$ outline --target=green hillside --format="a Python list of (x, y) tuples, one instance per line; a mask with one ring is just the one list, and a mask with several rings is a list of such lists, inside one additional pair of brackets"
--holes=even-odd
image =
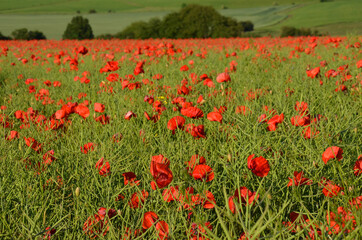
[[(85, 13), (92, 9), (96, 10), (98, 12), (107, 12), (110, 10), (117, 12), (132, 11), (139, 11), (143, 12), (154, 11), (170, 11), (177, 10), (184, 4), (193, 4), (196, 2), (192, 0), (137, 0), (133, 1), (123, 0), (18, 0), (14, 1), (10, 0), (0, 0), (0, 13), (32, 14), (35, 13), (62, 13), (73, 14), (78, 10)], [(201, 5), (209, 5), (219, 9), (225, 7), (233, 9), (238, 8), (248, 8), (268, 6), (296, 4), (310, 2), (319, 2), (315, 0), (252, 0), (254, 1), (246, 0), (202, 0), (197, 3)]]
[[(102, 1), (96, 0), (20, 0), (16, 1), (0, 0), (0, 32), (9, 36), (13, 30), (25, 27), (29, 29), (42, 31), (50, 39), (60, 39), (67, 25), (71, 19), (78, 11), (89, 20), (95, 35), (107, 33), (115, 34), (134, 21), (147, 20), (154, 17), (162, 17), (171, 12), (179, 10), (182, 4), (192, 3), (194, 1), (182, 0), (175, 0), (171, 1), (159, 0), (128, 1), (122, 0), (106, 0)], [(336, 0), (322, 3), (316, 0), (305, 1), (280, 0), (282, 1), (262, 0), (249, 1), (245, 0), (227, 0), (223, 1), (215, 0), (200, 1), (200, 4), (214, 6), (222, 15), (234, 17), (238, 20), (249, 20), (253, 22), (257, 33), (278, 35), (282, 26), (306, 27), (316, 29), (323, 33), (328, 33), (332, 35), (344, 35), (349, 33), (362, 34), (362, 15), (360, 11), (362, 4), (362, 0)], [(97, 14), (88, 14), (90, 9), (96, 10)]]

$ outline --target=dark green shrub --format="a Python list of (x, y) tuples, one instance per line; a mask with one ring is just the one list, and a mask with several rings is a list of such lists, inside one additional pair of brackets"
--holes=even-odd
[(282, 26), (280, 37), (297, 36), (319, 36), (323, 35), (321, 34), (316, 30), (314, 30), (314, 31), (309, 28), (300, 28), (300, 29), (293, 27), (288, 26), (284, 26), (283, 28)]
[(20, 28), (22, 29), (17, 29), (12, 32), (11, 34), (13, 37), (13, 39), (18, 40), (27, 40), (28, 36), (28, 29), (26, 28)]
[(94, 37), (92, 29), (89, 23), (88, 19), (84, 18), (81, 16), (75, 16), (67, 26), (67, 27), (63, 35), (63, 39), (76, 39), (80, 40), (85, 39), (93, 39)]
[(34, 31), (27, 31), (29, 30), (25, 28), (21, 28), (21, 29), (14, 30), (11, 35), (12, 35), (15, 40), (41, 40), (46, 39), (46, 36), (41, 32), (36, 30)]
[(37, 31), (30, 31), (28, 32), (28, 36), (27, 40), (45, 40), (46, 38), (46, 37), (42, 32), (35, 30)]

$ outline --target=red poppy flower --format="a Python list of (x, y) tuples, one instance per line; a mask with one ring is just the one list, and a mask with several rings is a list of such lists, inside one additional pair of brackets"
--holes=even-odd
[(132, 186), (136, 184), (138, 186), (140, 184), (140, 180), (137, 180), (136, 182), (136, 174), (132, 172), (127, 172), (122, 174), (124, 178), (124, 185), (130, 184)]
[(308, 77), (309, 77), (313, 79), (318, 76), (319, 76), (320, 71), (320, 67), (317, 67), (311, 70), (307, 70), (306, 72)]
[(13, 130), (9, 132), (11, 133), (6, 137), (6, 140), (10, 141), (16, 138), (19, 138), (19, 133), (16, 131)]
[(267, 129), (269, 131), (276, 131), (276, 128), (278, 124), (283, 122), (284, 118), (284, 114), (282, 113), (283, 114), (273, 116), (272, 118), (267, 121), (268, 126)]
[(160, 240), (167, 239), (169, 232), (169, 227), (167, 223), (165, 221), (161, 220), (162, 221), (157, 222), (155, 227), (158, 232), (159, 236), (159, 238)]
[(183, 65), (180, 69), (180, 71), (188, 71), (189, 69), (189, 67), (187, 65)]
[(130, 208), (134, 209), (139, 208), (141, 208), (143, 204), (149, 195), (148, 191), (142, 190), (142, 192), (137, 192), (132, 195), (130, 201), (128, 203), (130, 207)]
[(335, 184), (331, 181), (327, 179), (323, 178), (321, 181), (321, 183), (324, 187), (322, 191), (325, 196), (330, 198), (336, 196), (343, 188)]
[(192, 173), (193, 178), (197, 180), (204, 180), (204, 178), (206, 182), (212, 181), (214, 178), (214, 174), (213, 170), (210, 166), (203, 164), (199, 164), (198, 166), (197, 164)]
[(96, 122), (100, 122), (102, 125), (109, 124), (110, 120), (110, 117), (106, 115), (101, 115), (99, 116), (94, 118)]
[(104, 160), (106, 159), (102, 158), (98, 160), (95, 166), (95, 168), (99, 170), (99, 174), (102, 176), (108, 176), (110, 173), (110, 166), (109, 162), (108, 162)]
[(150, 228), (159, 218), (157, 214), (151, 211), (147, 212), (144, 215), (142, 224), (142, 228), (146, 230)]
[(186, 162), (187, 167), (186, 168), (188, 171), (189, 175), (192, 175), (192, 173), (196, 165), (202, 164), (206, 164), (206, 159), (202, 156), (197, 155), (193, 155), (190, 160), (191, 161)]
[(296, 115), (298, 116), (293, 116), (291, 119), (291, 121), (292, 125), (297, 126), (306, 126), (310, 124), (310, 119), (309, 115), (303, 115), (305, 116), (301, 115), (303, 116), (299, 115)]
[(181, 110), (181, 114), (185, 116), (190, 118), (197, 119), (202, 118), (204, 115), (202, 110), (196, 107), (189, 107), (187, 108), (182, 108)]
[(133, 117), (137, 117), (137, 115), (131, 111), (129, 111), (125, 114), (124, 118), (127, 120), (129, 120)]
[(301, 102), (297, 101), (294, 107), (295, 110), (299, 112), (300, 115), (308, 114), (308, 104), (305, 102)]
[(43, 239), (47, 239), (50, 240), (52, 236), (56, 233), (56, 229), (49, 227), (48, 227), (44, 230), (46, 231), (43, 236)]
[(212, 230), (212, 226), (211, 226), (210, 222), (206, 222), (205, 224), (199, 224), (193, 223), (191, 224), (190, 233), (192, 238), (190, 239), (195, 240), (205, 240), (207, 239), (203, 236), (207, 235), (205, 228), (209, 228), (207, 229)]
[(247, 162), (248, 167), (256, 176), (263, 177), (267, 176), (270, 170), (270, 167), (268, 161), (263, 157), (262, 156), (254, 158), (255, 154), (253, 154), (248, 157)]
[(195, 126), (194, 124), (187, 124), (186, 126), (186, 130), (185, 130), (186, 132), (191, 134), (194, 138), (198, 139), (199, 138), (206, 138), (206, 135), (204, 131), (204, 125)]
[(172, 134), (175, 134), (175, 130), (178, 129), (183, 129), (183, 125), (185, 124), (185, 119), (181, 116), (177, 116), (172, 118), (168, 121), (167, 128), (172, 131)]
[(74, 112), (76, 113), (85, 119), (90, 115), (90, 111), (89, 111), (88, 107), (87, 107), (84, 105), (80, 104), (78, 105), (74, 108)]
[[(87, 219), (83, 226), (83, 230), (85, 234), (89, 236), (91, 238), (96, 238), (98, 234), (99, 236), (101, 233), (104, 237), (106, 235), (109, 230), (108, 222), (109, 221), (107, 220), (112, 218), (116, 215), (116, 211), (113, 209), (109, 209), (108, 214), (106, 210), (108, 209), (100, 207), (97, 214), (95, 214)], [(105, 220), (106, 213), (108, 216), (108, 219), (106, 219)]]
[(217, 76), (216, 81), (219, 83), (231, 81), (230, 75), (228, 73), (224, 72), (225, 73), (221, 73)]
[(265, 114), (263, 114), (259, 116), (258, 121), (260, 123), (268, 122), (267, 121), (267, 115)]
[(100, 103), (96, 103), (95, 102), (94, 107), (95, 112), (100, 112), (100, 113), (104, 112), (105, 108), (106, 107), (102, 104)]
[(289, 182), (287, 186), (289, 187), (292, 186), (306, 185), (310, 185), (312, 184), (312, 180), (303, 177), (303, 173), (302, 171), (300, 172), (294, 171), (294, 177), (293, 179), (289, 178)]
[(211, 121), (216, 121), (220, 123), (222, 123), (223, 116), (218, 112), (212, 112), (207, 115), (207, 119)]
[[(251, 113), (251, 111), (248, 107), (244, 106), (237, 106), (235, 112), (236, 114), (240, 114), (240, 113), (244, 115), (247, 115)], [(264, 113), (265, 117), (266, 117), (266, 116)]]
[(247, 204), (251, 205), (255, 204), (254, 200), (256, 201), (259, 197), (259, 195), (256, 195), (256, 192), (251, 192), (250, 190), (243, 186), (238, 189), (236, 189), (233, 196), (229, 197), (228, 204), (230, 209), (232, 213), (235, 213), (236, 208), (235, 206), (234, 199), (238, 201), (240, 203), (245, 205)]
[(52, 163), (54, 160), (55, 162), (54, 151), (55, 150), (51, 150), (49, 151), (43, 155), (43, 163), (44, 165), (48, 165)]
[(151, 174), (153, 177), (158, 187), (158, 188), (162, 188), (166, 187), (171, 183), (173, 179), (173, 175), (171, 170), (169, 168), (170, 163), (169, 160), (162, 155), (158, 155), (152, 157), (150, 169)]
[(81, 147), (80, 148), (83, 153), (86, 154), (89, 152), (87, 151), (94, 151), (95, 149), (95, 144), (91, 142), (88, 143)]
[(181, 195), (179, 191), (179, 187), (177, 186), (173, 187), (172, 185), (169, 189), (165, 189), (162, 194), (164, 201), (169, 202), (173, 201), (178, 200), (180, 199)]
[(216, 201), (214, 196), (210, 191), (206, 191), (205, 196), (206, 194), (206, 198), (202, 199), (203, 204), (203, 208), (207, 209), (211, 209), (215, 207)]
[[(303, 130), (303, 134), (302, 135), (305, 139), (309, 139), (313, 137), (315, 137), (321, 132), (317, 131), (311, 129), (313, 128), (309, 126), (307, 127)], [(313, 129), (315, 129), (314, 127)]]
[(343, 155), (343, 150), (340, 148), (336, 146), (332, 146), (332, 147), (327, 148), (322, 155), (322, 159), (326, 165), (329, 160), (336, 158), (340, 161), (340, 160), (343, 159), (342, 153)]
[(360, 155), (357, 160), (355, 164), (353, 169), (354, 171), (354, 175), (357, 176), (361, 174), (362, 174), (362, 155)]
[(36, 139), (29, 137), (30, 138), (25, 138), (24, 136), (25, 144), (29, 147), (31, 147), (34, 151), (39, 152), (42, 150), (42, 145), (35, 140)]

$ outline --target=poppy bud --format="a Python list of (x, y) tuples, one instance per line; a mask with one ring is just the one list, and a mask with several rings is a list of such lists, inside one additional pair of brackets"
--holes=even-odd
[(79, 197), (80, 193), (80, 189), (78, 186), (75, 191), (75, 196), (78, 197)]
[(232, 157), (230, 153), (228, 153), (227, 157), (229, 163), (232, 159)]

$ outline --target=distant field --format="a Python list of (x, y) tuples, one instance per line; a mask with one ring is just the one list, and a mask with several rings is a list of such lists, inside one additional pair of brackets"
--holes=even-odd
[[(25, 27), (31, 30), (38, 30), (44, 32), (48, 39), (60, 39), (67, 25), (78, 10), (89, 20), (95, 35), (107, 33), (115, 34), (134, 21), (147, 20), (153, 17), (162, 17), (170, 12), (180, 9), (182, 3), (188, 4), (193, 1), (183, 0), (166, 1), (164, 0), (142, 1), (142, 3), (119, 0), (103, 0), (101, 6), (97, 0), (82, 0), (64, 1), (54, 0), (42, 1), (38, 0), (30, 1), (26, 0), (10, 1), (0, 0), (0, 32), (9, 36), (13, 30)], [(332, 35), (344, 35), (348, 33), (362, 34), (362, 17), (360, 13), (362, 6), (362, 0), (339, 0), (323, 3), (316, 1), (294, 1), (288, 0), (276, 1), (266, 0), (248, 1), (244, 0), (238, 1), (228, 0), (224, 1), (208, 0), (199, 4), (212, 5), (223, 15), (233, 17), (238, 20), (249, 20), (253, 22), (257, 33), (278, 35), (282, 26), (306, 27), (316, 29), (323, 33), (328, 33)], [(87, 14), (91, 8), (96, 10), (97, 14)], [(220, 9), (225, 5), (228, 9)], [(108, 10), (113, 10), (109, 14)]]
[(278, 24), (266, 28), (274, 31), (279, 30), (283, 26), (289, 26), (302, 27), (315, 28), (325, 32), (329, 32), (331, 34), (343, 34), (347, 31), (362, 34), (362, 13), (361, 15), (362, 4), (362, 0), (350, 0), (348, 1), (336, 1), (323, 3), (309, 4), (299, 8), (292, 9), (286, 12), (281, 12), (282, 15), (287, 14), (288, 18)]
[[(72, 14), (79, 10), (84, 13), (88, 13), (90, 9), (94, 9), (98, 12), (107, 12), (110, 10), (118, 12), (121, 11), (140, 11), (144, 12), (153, 11), (166, 11), (177, 10), (184, 4), (193, 4), (196, 2), (192, 0), (143, 0), (141, 1), (115, 0), (38, 0), (0, 0), (0, 13), (32, 14), (35, 13), (63, 13)], [(252, 0), (254, 1), (246, 0), (205, 0), (197, 2), (198, 4), (209, 5), (219, 9), (223, 7), (232, 8), (248, 8), (269, 6), (278, 5), (286, 5), (310, 2), (319, 2), (316, 0)]]

